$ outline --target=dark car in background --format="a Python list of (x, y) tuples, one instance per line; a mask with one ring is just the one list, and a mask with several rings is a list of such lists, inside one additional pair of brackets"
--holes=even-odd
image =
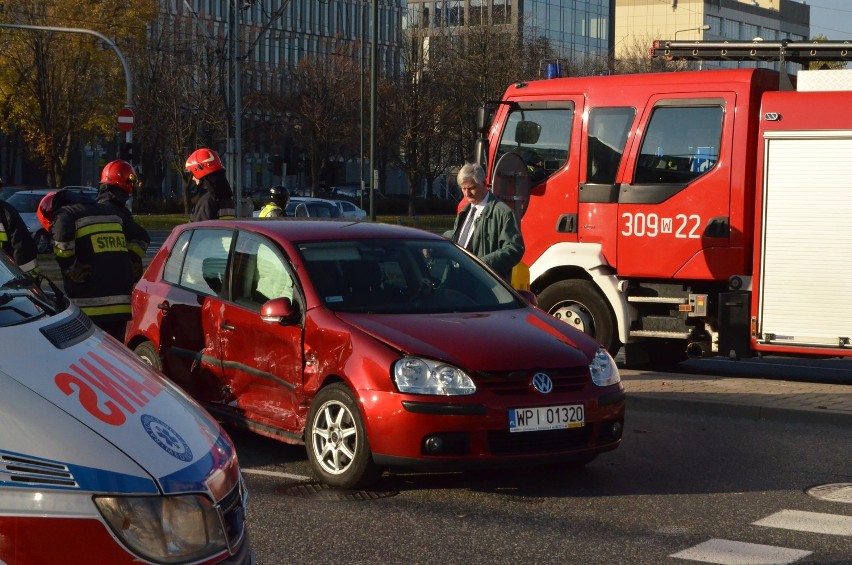
[(519, 294), (473, 256), (442, 237), (413, 228), (365, 222), (311, 221), (288, 219), (273, 221), (214, 221), (178, 226), (172, 231), (132, 293), (133, 318), (126, 335), (126, 344), (221, 419), (288, 443), (305, 444), (312, 470), (324, 483), (343, 488), (362, 488), (376, 480), (384, 467), (461, 469), (473, 466), (560, 464), (581, 465), (621, 444), (626, 396), (614, 360), (594, 339), (530, 305), (532, 294)]

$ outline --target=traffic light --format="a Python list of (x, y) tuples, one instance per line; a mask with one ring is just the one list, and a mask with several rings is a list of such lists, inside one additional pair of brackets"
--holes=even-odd
[(120, 145), (120, 159), (130, 162), (132, 162), (134, 157), (133, 154), (133, 142), (122, 142)]

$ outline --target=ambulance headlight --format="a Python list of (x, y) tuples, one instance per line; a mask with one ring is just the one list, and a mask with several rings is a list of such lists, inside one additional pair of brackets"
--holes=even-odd
[(608, 352), (603, 348), (599, 348), (595, 354), (589, 366), (590, 374), (595, 385), (600, 386), (609, 386), (620, 382), (620, 374), (614, 360)]
[(182, 496), (156, 497), (95, 497), (94, 501), (115, 535), (129, 548), (148, 560), (164, 563), (173, 563), (200, 560), (227, 549), (227, 543), (223, 526), (218, 512), (209, 499), (199, 495), (180, 495)]

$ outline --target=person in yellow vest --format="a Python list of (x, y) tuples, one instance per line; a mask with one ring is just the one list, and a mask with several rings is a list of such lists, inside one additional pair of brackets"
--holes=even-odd
[(259, 218), (276, 218), (285, 216), (285, 211), (289, 198), (289, 193), (286, 188), (280, 185), (277, 185), (270, 188), (269, 195), (269, 201), (261, 210), (259, 214)]

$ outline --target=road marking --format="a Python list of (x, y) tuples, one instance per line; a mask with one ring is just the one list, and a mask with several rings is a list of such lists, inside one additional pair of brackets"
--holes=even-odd
[(792, 563), (811, 554), (813, 552), (803, 550), (718, 539), (711, 539), (688, 549), (671, 555), (670, 557), (716, 564), (721, 565), (784, 565)]
[(753, 523), (753, 525), (816, 533), (845, 536), (852, 536), (852, 516), (830, 514), (788, 510), (783, 510)]
[(245, 474), (251, 474), (281, 478), (304, 481), (311, 480), (311, 477), (304, 476), (287, 473), (264, 470), (260, 469), (249, 469), (243, 468), (242, 471)]

